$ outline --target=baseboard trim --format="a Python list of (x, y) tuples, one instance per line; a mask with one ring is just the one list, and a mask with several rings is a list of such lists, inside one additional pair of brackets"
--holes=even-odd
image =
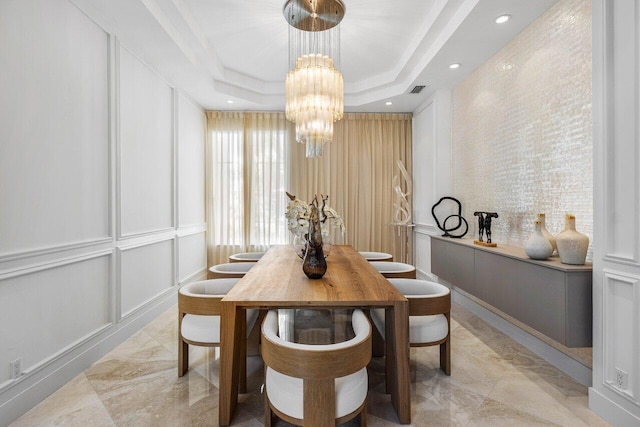
[(176, 303), (176, 292), (178, 287), (174, 287), (174, 292), (165, 294), (162, 298), (151, 301), (146, 307), (140, 310), (133, 316), (105, 331), (83, 345), (79, 345), (75, 350), (69, 352), (66, 357), (61, 358), (26, 381), (0, 394), (0, 425), (8, 425), (35, 406), (112, 350)]
[(589, 409), (594, 412), (603, 419), (614, 426), (618, 426), (625, 427), (640, 426), (640, 417), (631, 413), (613, 401), (609, 399), (604, 395), (594, 388), (590, 386), (589, 391)]
[(559, 369), (584, 386), (589, 387), (592, 382), (592, 370), (588, 367), (549, 345), (532, 335), (472, 300), (455, 289), (452, 289), (452, 300), (492, 326), (522, 345), (554, 366)]

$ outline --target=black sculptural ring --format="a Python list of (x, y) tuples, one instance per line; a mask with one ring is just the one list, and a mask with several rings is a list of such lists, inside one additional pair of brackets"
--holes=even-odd
[[(469, 226), (467, 220), (459, 214), (452, 214), (445, 218), (442, 231), (448, 235), (453, 238), (460, 238), (464, 236), (468, 231)], [(451, 217), (455, 217), (459, 218), (457, 226), (449, 229), (445, 227), (447, 222)], [(459, 235), (453, 235), (449, 234), (449, 232), (458, 230), (461, 226), (463, 222), (465, 225), (465, 229), (463, 233)]]
[[(443, 237), (462, 238), (468, 231), (468, 224), (466, 220), (462, 215), (462, 209), (460, 201), (452, 197), (444, 196), (437, 203), (433, 205), (431, 211), (437, 226), (440, 230), (444, 232)], [(454, 202), (458, 205), (458, 213), (449, 216), (445, 219), (443, 224), (440, 223), (435, 213), (435, 208), (445, 200), (450, 200)], [(455, 227), (447, 229), (446, 226), (446, 222), (452, 217), (458, 217), (458, 225)], [(458, 230), (462, 225), (464, 221), (465, 226), (465, 230), (462, 234), (458, 235), (451, 235), (450, 232)]]

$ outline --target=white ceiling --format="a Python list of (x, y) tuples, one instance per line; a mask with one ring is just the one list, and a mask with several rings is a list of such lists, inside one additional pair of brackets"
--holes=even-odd
[[(116, 35), (121, 43), (177, 86), (194, 101), (207, 110), (284, 110), (284, 80), (288, 65), (288, 25), (282, 14), (283, 0), (71, 0), (109, 32)], [(341, 25), (342, 72), (345, 80), (345, 110), (352, 112), (413, 112), (437, 89), (454, 87), (558, 0), (344, 0), (346, 13)], [(505, 24), (495, 24), (495, 17), (508, 13), (513, 17)], [(427, 86), (420, 94), (408, 94), (415, 85)], [(450, 70), (448, 65), (455, 62), (463, 64), (458, 70)], [(386, 106), (385, 101), (392, 101), (394, 105)]]

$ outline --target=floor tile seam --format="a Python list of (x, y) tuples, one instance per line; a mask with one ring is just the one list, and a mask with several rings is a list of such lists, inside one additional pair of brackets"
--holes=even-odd
[(88, 369), (84, 371), (83, 371), (82, 375), (84, 376), (87, 382), (95, 394), (98, 400), (104, 409), (106, 414), (108, 414), (109, 417), (114, 426), (116, 426), (116, 424), (111, 413), (106, 406), (102, 398), (94, 386), (91, 380), (87, 377), (86, 372)]

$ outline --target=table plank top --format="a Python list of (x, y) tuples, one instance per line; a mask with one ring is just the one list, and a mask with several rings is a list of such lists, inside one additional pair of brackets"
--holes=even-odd
[(316, 306), (320, 307), (335, 306), (390, 306), (399, 301), (407, 301), (405, 297), (399, 292), (367, 261), (350, 245), (334, 245), (330, 255), (327, 259), (327, 271), (322, 279), (308, 279), (302, 269), (302, 261), (289, 245), (273, 246), (221, 301), (226, 302), (234, 302), (243, 306), (274, 306), (287, 307)]

